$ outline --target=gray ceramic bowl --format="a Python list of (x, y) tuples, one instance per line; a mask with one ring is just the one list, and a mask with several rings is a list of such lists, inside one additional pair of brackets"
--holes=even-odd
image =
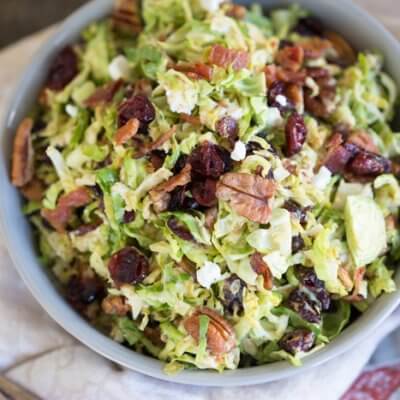
[[(187, 384), (218, 386), (246, 385), (272, 381), (288, 377), (321, 364), (351, 348), (372, 333), (395, 308), (400, 303), (400, 291), (381, 298), (358, 320), (344, 331), (337, 339), (320, 351), (306, 358), (302, 367), (296, 368), (284, 362), (229, 372), (221, 374), (205, 371), (186, 371), (174, 376), (168, 376), (163, 373), (163, 364), (156, 360), (136, 353), (114, 342), (94, 329), (70, 308), (57, 291), (37, 260), (37, 254), (33, 244), (30, 227), (20, 210), (21, 200), (16, 190), (9, 183), (9, 170), (12, 139), (17, 125), (30, 110), (46, 75), (47, 66), (52, 57), (64, 46), (78, 37), (81, 30), (92, 21), (100, 19), (110, 12), (113, 0), (94, 0), (82, 8), (69, 18), (49, 42), (43, 46), (23, 75), (1, 128), (0, 192), (2, 200), (0, 212), (4, 236), (7, 242), (9, 252), (21, 276), (43, 308), (68, 332), (98, 353), (126, 367), (160, 379)], [(341, 33), (359, 49), (369, 49), (378, 50), (384, 54), (388, 71), (396, 80), (400, 87), (400, 44), (375, 20), (347, 0), (296, 0), (302, 5), (310, 10), (324, 21), (326, 25)], [(267, 8), (294, 2), (282, 0), (258, 1)], [(400, 270), (397, 276), (397, 282), (400, 286)]]

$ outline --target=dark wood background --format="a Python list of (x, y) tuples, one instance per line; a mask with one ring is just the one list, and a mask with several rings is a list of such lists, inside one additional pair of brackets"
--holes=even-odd
[(87, 1), (85, 0), (0, 0), (0, 47), (4, 47), (22, 37), (39, 30), (51, 24), (61, 20), (67, 16), (74, 10)]

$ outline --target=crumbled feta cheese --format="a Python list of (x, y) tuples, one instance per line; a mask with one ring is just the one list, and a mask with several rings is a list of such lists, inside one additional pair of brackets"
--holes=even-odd
[(224, 0), (200, 0), (200, 4), (203, 9), (211, 13), (215, 12), (219, 9), (220, 5), (223, 1)]
[(291, 175), (289, 171), (281, 165), (280, 166), (274, 169), (273, 171), (273, 175), (276, 181), (279, 182), (283, 181), (284, 180)]
[(329, 169), (328, 169), (324, 166), (322, 166), (317, 174), (314, 176), (313, 181), (314, 186), (318, 189), (322, 191), (326, 189), (326, 188), (329, 184), (332, 177), (332, 174)]
[(246, 151), (247, 153), (246, 145), (240, 140), (236, 142), (233, 150), (231, 154), (231, 159), (235, 161), (241, 161), (245, 159), (246, 157)]
[(226, 108), (226, 114), (231, 117), (237, 120), (239, 120), (243, 117), (244, 113), (243, 109), (236, 103), (229, 103), (229, 104)]
[(222, 278), (221, 271), (219, 265), (215, 263), (207, 261), (204, 264), (198, 271), (197, 269), (197, 280), (199, 284), (205, 288), (210, 289), (211, 285), (221, 280)]
[(274, 107), (272, 107), (267, 109), (266, 118), (265, 117), (267, 126), (272, 127), (280, 125), (283, 123), (283, 119), (280, 112), (278, 108)]
[(71, 117), (73, 118), (77, 117), (78, 113), (78, 108), (75, 106), (71, 104), (67, 104), (65, 108), (66, 113)]
[(120, 55), (113, 59), (108, 68), (110, 76), (113, 80), (125, 79), (129, 79), (131, 70), (128, 61), (124, 56)]
[(284, 107), (287, 106), (288, 102), (286, 97), (282, 95), (278, 95), (277, 97), (276, 95), (276, 102), (280, 104), (280, 105)]
[(289, 266), (287, 261), (285, 257), (281, 255), (282, 254), (278, 251), (274, 251), (263, 257), (263, 259), (267, 264), (273, 276), (279, 279), (281, 279), (282, 275), (286, 272)]

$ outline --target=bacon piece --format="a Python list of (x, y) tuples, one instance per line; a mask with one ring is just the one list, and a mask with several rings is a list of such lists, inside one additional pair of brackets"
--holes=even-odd
[(276, 62), (280, 65), (286, 70), (293, 72), (298, 72), (302, 67), (304, 60), (304, 51), (302, 47), (298, 46), (287, 46), (277, 52), (276, 58)]
[(114, 97), (119, 90), (123, 84), (123, 80), (119, 79), (121, 80), (114, 81), (99, 88), (87, 99), (83, 102), (86, 106), (93, 109), (99, 106), (107, 105), (107, 104), (111, 103)]
[(91, 200), (91, 196), (89, 191), (86, 187), (82, 187), (62, 196), (61, 196), (55, 209), (54, 210), (48, 209), (43, 209), (41, 213), (42, 217), (48, 221), (53, 228), (57, 231), (61, 233), (65, 232), (65, 227), (72, 215), (74, 209), (87, 205)]
[(33, 127), (33, 120), (30, 118), (25, 118), (20, 124), (15, 135), (14, 142), (12, 160), (12, 164), (11, 179), (14, 186), (19, 187), (27, 185), (32, 179), (34, 175), (34, 152), (32, 144), (31, 132)]
[(192, 168), (190, 164), (186, 164), (179, 174), (175, 175), (165, 182), (162, 183), (153, 189), (149, 193), (150, 197), (152, 200), (154, 209), (158, 212), (162, 212), (167, 210), (170, 199), (171, 198), (170, 193), (178, 187), (184, 186), (188, 184), (191, 180), (191, 170)]
[(213, 69), (211, 66), (201, 63), (192, 64), (188, 63), (178, 64), (171, 66), (175, 70), (184, 73), (190, 78), (196, 80), (204, 79), (208, 81), (212, 80)]
[(221, 45), (213, 45), (209, 57), (210, 63), (218, 66), (223, 68), (227, 68), (230, 66), (237, 71), (247, 67), (250, 61), (250, 58), (248, 52), (241, 50), (237, 50), (229, 49)]
[(263, 259), (261, 254), (257, 252), (252, 255), (250, 260), (251, 266), (255, 272), (259, 275), (262, 275), (264, 279), (264, 288), (267, 290), (271, 290), (273, 286), (273, 277), (271, 272), (267, 264)]
[(140, 125), (140, 121), (135, 118), (131, 118), (125, 125), (118, 129), (115, 135), (115, 141), (117, 145), (121, 145), (125, 143), (130, 139), (136, 135), (139, 129)]

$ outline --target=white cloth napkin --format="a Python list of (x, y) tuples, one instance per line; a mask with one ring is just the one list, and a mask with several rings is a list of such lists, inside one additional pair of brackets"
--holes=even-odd
[[(165, 400), (181, 398), (188, 400), (240, 399), (247, 400), (266, 399), (270, 398), (277, 399), (338, 400), (364, 367), (380, 341), (394, 329), (400, 325), (400, 315), (396, 314), (389, 318), (374, 335), (348, 353), (313, 370), (304, 373), (294, 378), (276, 383), (231, 389), (203, 388), (166, 383), (126, 370), (120, 370), (114, 365), (77, 342), (53, 322), (41, 308), (26, 289), (14, 269), (0, 237), (0, 373), (35, 393), (43, 399), (50, 400), (97, 400), (132, 399)], [(21, 69), (29, 60), (31, 55), (43, 40), (51, 31), (46, 32), (27, 40), (0, 54), (0, 63), (3, 67), (0, 71), (0, 113), (4, 113), (4, 104)], [(382, 0), (379, 5), (394, 11), (399, 7), (396, 0)], [(362, 5), (374, 1), (358, 0)], [(13, 66), (5, 69), (4, 65)]]

